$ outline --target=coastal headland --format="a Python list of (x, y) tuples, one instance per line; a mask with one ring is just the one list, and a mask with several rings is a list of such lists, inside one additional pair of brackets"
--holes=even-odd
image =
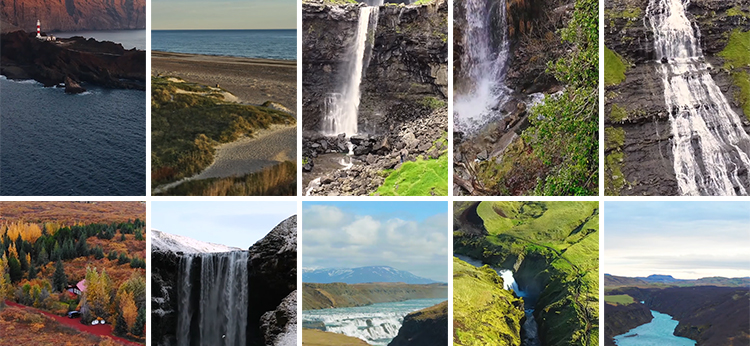
[(1, 38), (2, 46), (0, 58), (0, 73), (8, 78), (21, 80), (32, 79), (41, 83), (46, 87), (85, 82), (107, 88), (132, 89), (145, 90), (146, 70), (146, 51), (136, 49), (126, 50), (119, 44), (107, 41), (101, 42), (79, 36), (51, 41), (35, 39), (35, 33), (27, 33), (21, 30), (9, 33), (4, 33)]

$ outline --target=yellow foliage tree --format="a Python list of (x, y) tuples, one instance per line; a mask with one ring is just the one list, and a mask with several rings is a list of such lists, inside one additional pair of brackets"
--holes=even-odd
[(28, 223), (16, 222), (18, 223), (13, 223), (8, 227), (7, 234), (13, 240), (17, 239), (18, 235), (21, 235), (21, 237), (24, 241), (28, 241), (29, 243), (34, 244), (38, 238), (42, 236), (42, 231), (39, 225), (34, 223)]
[(112, 289), (112, 282), (104, 269), (101, 273), (97, 272), (96, 268), (87, 267), (86, 282), (86, 290), (84, 293), (84, 298), (94, 318), (100, 317), (107, 319), (113, 310), (111, 305), (112, 301), (111, 297)]
[(121, 308), (123, 318), (127, 327), (127, 330), (131, 330), (134, 324), (138, 314), (138, 310), (134, 301), (133, 296), (130, 292), (124, 290), (120, 299), (120, 310)]
[(18, 258), (18, 254), (14, 243), (11, 242), (11, 244), (9, 248), (8, 249), (8, 256)]
[(10, 278), (9, 272), (8, 261), (7, 257), (3, 254), (0, 260), (0, 304), (1, 306), (5, 299), (11, 297), (13, 289)]

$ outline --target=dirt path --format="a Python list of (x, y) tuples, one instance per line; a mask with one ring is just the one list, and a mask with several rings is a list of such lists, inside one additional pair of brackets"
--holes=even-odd
[(103, 325), (85, 325), (80, 323), (80, 319), (72, 319), (65, 317), (58, 316), (48, 312), (6, 300), (5, 303), (10, 306), (21, 308), (33, 312), (42, 314), (52, 318), (61, 324), (68, 326), (83, 332), (100, 336), (106, 336), (112, 338), (112, 339), (125, 345), (136, 346), (144, 346), (141, 344), (127, 340), (123, 338), (112, 335), (112, 325), (107, 324)]

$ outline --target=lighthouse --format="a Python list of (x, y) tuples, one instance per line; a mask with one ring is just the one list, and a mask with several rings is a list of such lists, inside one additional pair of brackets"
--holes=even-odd
[(37, 33), (36, 38), (42, 38), (41, 35), (40, 25), (40, 21), (38, 19), (37, 21)]

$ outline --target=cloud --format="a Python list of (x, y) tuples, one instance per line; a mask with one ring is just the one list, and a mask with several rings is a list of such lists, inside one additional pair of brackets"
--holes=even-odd
[[(447, 282), (448, 268), (448, 218), (445, 209), (439, 210), (436, 214), (421, 220), (416, 220), (391, 215), (358, 215), (350, 211), (344, 211), (335, 206), (325, 205), (309, 205), (303, 208), (302, 231), (302, 246), (304, 267), (355, 267), (377, 265), (386, 265), (438, 281)], [(414, 208), (422, 206), (415, 202)]]

